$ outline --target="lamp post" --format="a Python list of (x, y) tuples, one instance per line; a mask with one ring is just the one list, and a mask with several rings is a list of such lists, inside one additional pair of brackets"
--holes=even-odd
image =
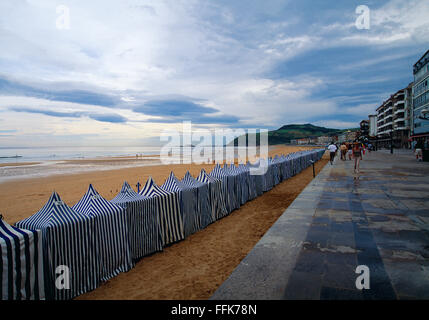
[(315, 176), (315, 161), (311, 160), (309, 160), (310, 164), (312, 164), (313, 170), (313, 179)]

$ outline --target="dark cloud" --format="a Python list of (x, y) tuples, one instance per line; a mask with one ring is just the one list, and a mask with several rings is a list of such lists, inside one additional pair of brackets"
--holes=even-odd
[[(66, 90), (44, 89), (38, 88), (36, 86), (28, 85), (0, 77), (0, 95), (12, 95), (32, 97), (54, 101), (70, 102), (75, 103), (113, 107), (120, 101), (117, 97), (112, 95), (104, 94), (87, 90), (78, 90), (74, 89)], [(44, 83), (45, 88), (53, 85), (53, 84)]]
[(59, 112), (41, 109), (33, 109), (22, 107), (10, 107), (9, 110), (17, 112), (24, 112), (28, 113), (41, 114), (54, 117), (67, 118), (80, 118), (84, 116), (87, 116), (92, 119), (98, 121), (102, 122), (117, 123), (123, 123), (128, 122), (126, 118), (117, 114), (98, 114), (82, 112)]
[(232, 115), (212, 115), (220, 111), (211, 107), (207, 107), (191, 101), (179, 100), (154, 100), (146, 102), (142, 105), (131, 108), (135, 112), (153, 116), (158, 116), (162, 119), (153, 119), (147, 120), (148, 122), (163, 123), (175, 123), (183, 121), (191, 121), (200, 124), (227, 124), (239, 122), (239, 118)]

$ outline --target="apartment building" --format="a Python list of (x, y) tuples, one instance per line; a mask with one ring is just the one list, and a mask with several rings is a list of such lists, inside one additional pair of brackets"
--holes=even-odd
[(408, 104), (406, 109), (405, 96), (407, 88), (396, 91), (396, 93), (392, 95), (377, 108), (377, 141), (378, 147), (384, 147), (388, 148), (392, 143), (395, 148), (409, 148), (410, 127), (409, 120), (410, 108)]
[(424, 119), (424, 111), (429, 110), (429, 50), (414, 64), (413, 69), (414, 81), (412, 87), (412, 101), (413, 106), (412, 111), (412, 119), (413, 131), (412, 140), (420, 140), (427, 144), (429, 137), (429, 119)]

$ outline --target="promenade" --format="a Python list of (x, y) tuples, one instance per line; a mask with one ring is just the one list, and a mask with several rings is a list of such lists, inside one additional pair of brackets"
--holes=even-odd
[[(271, 300), (292, 299), (330, 300), (337, 299), (379, 300), (404, 299), (429, 299), (429, 162), (416, 162), (411, 152), (397, 152), (393, 154), (384, 150), (365, 154), (358, 173), (353, 172), (353, 161), (342, 161), (337, 157), (333, 165), (328, 164), (294, 201), (210, 299), (267, 299)], [(370, 289), (356, 289), (356, 268), (360, 265), (368, 266), (370, 274)]]

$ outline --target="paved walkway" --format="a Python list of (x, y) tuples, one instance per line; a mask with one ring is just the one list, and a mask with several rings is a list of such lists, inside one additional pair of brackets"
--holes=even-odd
[[(370, 152), (361, 163), (360, 173), (354, 174), (352, 161), (335, 160), (334, 165), (327, 164), (317, 177), (309, 184), (214, 294), (210, 299), (429, 299), (429, 163), (416, 161), (411, 153)], [(358, 265), (366, 265), (370, 272), (370, 289), (357, 290), (355, 282), (358, 275), (355, 271)]]

